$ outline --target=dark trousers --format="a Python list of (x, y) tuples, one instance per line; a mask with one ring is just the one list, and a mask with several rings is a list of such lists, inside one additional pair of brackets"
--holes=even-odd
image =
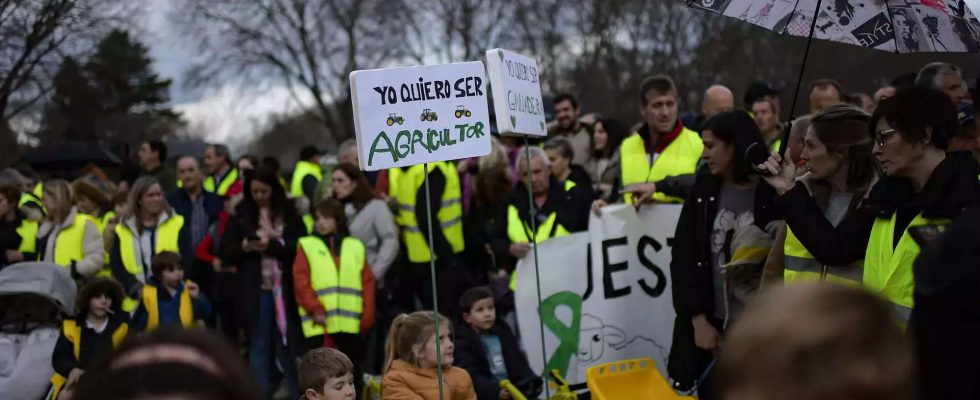
[[(364, 355), (363, 350), (364, 346), (364, 342), (359, 334), (335, 333), (329, 335), (338, 350), (349, 357), (353, 365), (353, 369), (352, 373), (356, 392), (356, 398), (361, 398), (364, 386), (363, 363)], [(324, 335), (319, 335), (306, 338), (306, 351), (323, 347), (324, 339)]]
[[(421, 309), (430, 311), (434, 309), (434, 305), (430, 264), (426, 263), (406, 263), (401, 266), (402, 270), (394, 289), (393, 287), (395, 306), (400, 312), (410, 312), (415, 311), (414, 300), (418, 299), (421, 305)], [(461, 288), (454, 270), (452, 261), (440, 262), (435, 262), (439, 311), (441, 315), (455, 319), (458, 315), (458, 299), (465, 287)]]

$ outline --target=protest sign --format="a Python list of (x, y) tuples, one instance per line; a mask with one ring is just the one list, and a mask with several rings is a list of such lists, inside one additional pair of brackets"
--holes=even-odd
[(493, 49), (486, 52), (490, 82), (493, 91), (494, 107), (498, 131), (502, 134), (515, 134), (520, 135), (543, 136), (547, 134), (542, 97), (537, 65), (534, 59), (503, 49)]
[(461, 63), (355, 71), (350, 74), (350, 79), (359, 163), (361, 168), (368, 171), (486, 155), (490, 152), (490, 132), (485, 71), (482, 61)]
[(655, 361), (660, 372), (666, 377), (666, 363), (671, 344), (675, 314), (671, 298), (670, 246), (682, 205), (665, 205), (644, 206), (637, 214), (631, 205), (623, 205), (604, 208), (602, 217), (591, 216), (589, 231), (549, 240), (538, 244), (542, 305), (538, 305), (532, 254), (519, 261), (517, 268), (518, 280), (515, 300), (519, 329), (531, 367), (540, 374), (545, 363), (542, 359), (539, 320), (544, 323), (546, 361), (548, 370), (558, 369), (570, 384), (585, 383), (587, 367), (614, 361), (633, 358), (650, 357)]

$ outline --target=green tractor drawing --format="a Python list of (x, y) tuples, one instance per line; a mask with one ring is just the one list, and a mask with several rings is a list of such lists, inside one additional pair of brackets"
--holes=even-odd
[(402, 125), (404, 122), (404, 118), (394, 113), (390, 113), (386, 121), (387, 126), (392, 126), (397, 123), (397, 124)]
[(436, 113), (430, 109), (427, 108), (422, 111), (422, 113), (420, 117), (420, 121), (435, 121), (439, 118), (438, 117)]
[(469, 110), (465, 109), (463, 105), (458, 105), (455, 111), (455, 117), (458, 118), (462, 118), (463, 116), (467, 117), (471, 117), (473, 113)]

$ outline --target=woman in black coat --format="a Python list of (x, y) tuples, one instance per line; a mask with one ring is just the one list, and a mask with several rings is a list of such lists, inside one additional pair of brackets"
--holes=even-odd
[(700, 399), (711, 398), (710, 390), (699, 381), (721, 339), (721, 334), (730, 319), (735, 318), (758, 283), (753, 277), (761, 277), (762, 262), (754, 264), (736, 273), (730, 270), (722, 274), (722, 268), (732, 260), (732, 243), (736, 236), (753, 232), (770, 237), (775, 230), (776, 214), (772, 208), (775, 192), (758, 177), (750, 175), (750, 168), (743, 157), (746, 148), (753, 143), (764, 145), (755, 121), (745, 111), (737, 110), (719, 114), (705, 122), (702, 133), (705, 146), (702, 158), (705, 165), (700, 168), (683, 208), (676, 228), (671, 264), (673, 303), (677, 314), (668, 370), (678, 389), (687, 390), (699, 384)]
[(298, 239), (306, 235), (305, 227), (273, 171), (261, 166), (245, 184), (244, 200), (236, 209), (236, 214), (230, 221), (222, 240), (222, 261), (229, 265), (239, 265), (241, 283), (238, 304), (248, 330), (250, 366), (264, 395), (268, 395), (271, 377), (276, 368), (276, 359), (283, 368), (290, 398), (299, 398), (299, 393), (295, 363), (302, 337), (293, 288), (291, 267), (295, 256)]

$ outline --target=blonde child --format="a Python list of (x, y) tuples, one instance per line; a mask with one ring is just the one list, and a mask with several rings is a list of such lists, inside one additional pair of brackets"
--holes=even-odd
[[(443, 382), (443, 400), (477, 400), (470, 376), (465, 370), (452, 366), (454, 360), (453, 333), (449, 320), (439, 315), (440, 325), (438, 339), (435, 333), (435, 312), (421, 311), (410, 314), (402, 314), (395, 318), (391, 326), (385, 347), (386, 357), (382, 390), (382, 397), (387, 400), (415, 399), (432, 400), (439, 400), (438, 364), (441, 358)], [(436, 350), (436, 340), (440, 341), (440, 355)]]

